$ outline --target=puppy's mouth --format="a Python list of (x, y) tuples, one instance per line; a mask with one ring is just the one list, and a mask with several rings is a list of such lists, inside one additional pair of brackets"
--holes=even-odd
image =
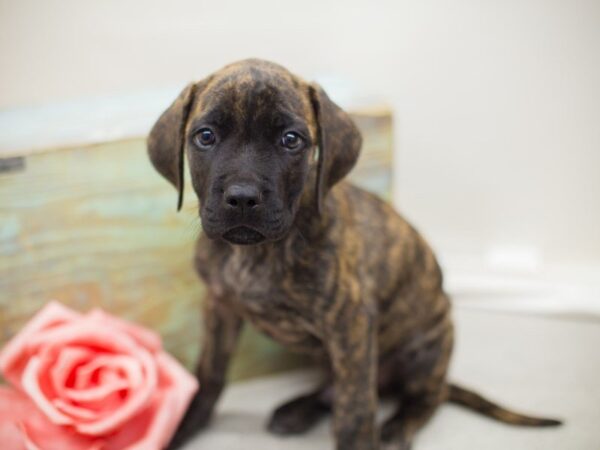
[(253, 229), (246, 226), (239, 226), (229, 230), (222, 235), (223, 239), (233, 244), (240, 245), (252, 245), (257, 244), (265, 240), (266, 238), (263, 234)]

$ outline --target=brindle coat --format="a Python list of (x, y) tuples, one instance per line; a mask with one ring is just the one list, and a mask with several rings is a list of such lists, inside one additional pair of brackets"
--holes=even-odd
[[(227, 66), (206, 79), (188, 86), (155, 124), (148, 141), (149, 155), (157, 170), (179, 190), (179, 207), (183, 193), (184, 155), (188, 158), (194, 189), (198, 195), (204, 233), (197, 242), (195, 265), (209, 292), (204, 303), (204, 341), (197, 371), (201, 386), (171, 446), (176, 447), (207, 422), (224, 385), (226, 369), (244, 320), (291, 349), (312, 355), (325, 367), (325, 380), (319, 388), (276, 409), (268, 427), (279, 435), (304, 432), (332, 409), (337, 450), (371, 450), (382, 447), (407, 450), (417, 430), (428, 420), (439, 404), (449, 399), (508, 423), (537, 426), (558, 424), (554, 420), (531, 418), (508, 411), (471, 392), (447, 383), (446, 375), (454, 339), (449, 300), (442, 287), (442, 274), (433, 253), (419, 233), (382, 200), (342, 180), (354, 165), (360, 153), (361, 135), (348, 115), (332, 102), (320, 87), (303, 81), (278, 65), (258, 60), (247, 60)], [(377, 430), (375, 419), (379, 395), (392, 395), (398, 402), (397, 411)]]

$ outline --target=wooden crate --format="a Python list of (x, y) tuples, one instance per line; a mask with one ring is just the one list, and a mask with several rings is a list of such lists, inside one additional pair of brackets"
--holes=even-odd
[[(200, 231), (195, 197), (189, 185), (182, 213), (175, 213), (176, 195), (174, 189), (154, 171), (146, 157), (145, 138), (133, 138), (90, 145), (70, 147), (0, 158), (0, 345), (10, 338), (47, 300), (56, 299), (82, 312), (96, 306), (154, 329), (163, 336), (165, 347), (188, 367), (193, 367), (201, 340), (199, 334), (200, 303), (203, 296), (203, 287), (191, 266), (193, 243)], [(389, 109), (379, 109), (354, 113), (355, 118), (364, 136), (363, 154), (351, 178), (357, 183), (384, 196), (390, 195), (391, 186), (392, 124)], [(277, 345), (246, 326), (230, 376), (236, 379), (282, 370), (299, 363), (298, 358), (287, 354)]]

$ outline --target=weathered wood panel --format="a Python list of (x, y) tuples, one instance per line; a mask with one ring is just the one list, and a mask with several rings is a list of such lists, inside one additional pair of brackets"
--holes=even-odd
[[(190, 368), (194, 363), (200, 340), (198, 322), (203, 289), (191, 266), (193, 243), (200, 230), (195, 198), (189, 186), (182, 213), (175, 213), (176, 196), (173, 188), (155, 172), (147, 159), (144, 139), (139, 138), (82, 147), (58, 149), (26, 156), (22, 167), (12, 165), (14, 171), (0, 171), (0, 345), (16, 332), (28, 318), (49, 299), (56, 299), (79, 310), (85, 310), (97, 306), (155, 329), (163, 336), (166, 348)], [(386, 111), (356, 114), (356, 119), (364, 135), (364, 151), (359, 164), (352, 176), (356, 182), (383, 195), (390, 192), (392, 141), (391, 115)], [(296, 363), (298, 359), (284, 353), (277, 345), (251, 331), (246, 330), (233, 369), (232, 378), (240, 378), (280, 370)]]

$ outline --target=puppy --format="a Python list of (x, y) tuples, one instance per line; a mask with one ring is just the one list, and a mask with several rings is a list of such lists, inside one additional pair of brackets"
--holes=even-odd
[[(148, 152), (153, 165), (179, 192), (178, 208), (182, 205), (185, 157), (189, 165), (192, 184), (198, 199), (203, 232), (196, 246), (195, 267), (209, 291), (204, 303), (204, 339), (196, 373), (202, 385), (170, 446), (174, 448), (207, 423), (223, 388), (228, 363), (245, 320), (288, 348), (314, 356), (323, 369), (323, 383), (312, 392), (287, 402), (273, 413), (268, 428), (281, 435), (304, 432), (331, 411), (337, 450), (409, 449), (414, 436), (444, 400), (459, 403), (506, 423), (534, 426), (559, 425), (557, 420), (529, 417), (509, 411), (468, 390), (448, 383), (446, 376), (453, 344), (453, 332), (449, 300), (442, 287), (442, 273), (430, 248), (416, 230), (379, 198), (343, 181), (358, 160), (362, 137), (348, 114), (331, 101), (321, 87), (306, 82), (274, 63), (253, 59), (235, 63), (198, 82), (189, 84), (158, 120), (148, 137)], [(388, 395), (397, 401), (397, 409), (378, 430), (375, 419), (379, 396)]]

